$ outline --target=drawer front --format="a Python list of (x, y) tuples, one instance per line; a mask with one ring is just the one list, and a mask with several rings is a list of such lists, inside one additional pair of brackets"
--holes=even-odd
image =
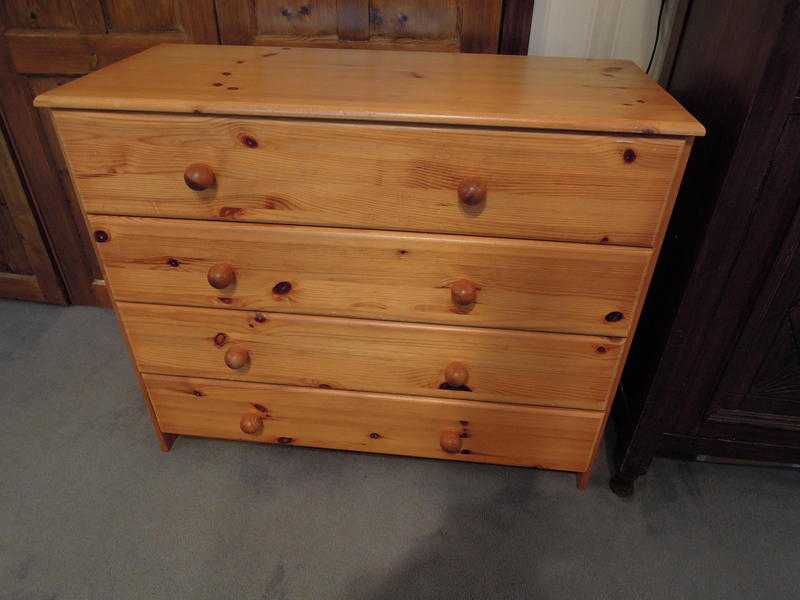
[(449, 236), (274, 225), (221, 223), (92, 215), (89, 220), (92, 230), (106, 232), (105, 242), (96, 244), (117, 300), (439, 323), (627, 336), (630, 319), (652, 251), (645, 249), (460, 236)]
[(579, 471), (588, 469), (594, 443), (600, 431), (603, 414), (598, 412), (468, 402), (455, 400), (297, 388), (259, 384), (153, 375), (143, 375), (161, 430), (170, 433), (318, 447)]
[(339, 318), (122, 303), (117, 305), (141, 372), (145, 372), (339, 389), (434, 396), (603, 410), (610, 395), (613, 378), (620, 363), (624, 340), (616, 338), (414, 324)]
[[(508, 131), (147, 114), (69, 112), (55, 113), (59, 133), (72, 170), (73, 179), (88, 212), (95, 213), (283, 223), (468, 234), (646, 246), (652, 246), (684, 142), (678, 139)], [(205, 190), (192, 190), (185, 180), (188, 166), (198, 164), (208, 168), (189, 168), (190, 184)]]

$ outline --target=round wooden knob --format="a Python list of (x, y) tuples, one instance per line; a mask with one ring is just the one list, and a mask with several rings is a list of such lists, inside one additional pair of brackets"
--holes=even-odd
[(458, 454), (462, 448), (462, 439), (459, 432), (455, 430), (444, 430), (440, 436), (440, 445), (442, 450), (450, 454)]
[(230, 264), (224, 263), (216, 264), (209, 268), (207, 275), (208, 282), (214, 289), (224, 289), (231, 285), (235, 282), (236, 276), (234, 269)]
[(240, 422), (240, 428), (243, 433), (251, 435), (255, 435), (259, 433), (263, 430), (263, 417), (255, 414), (249, 414), (249, 413), (242, 416)]
[(230, 369), (237, 370), (246, 367), (250, 362), (250, 356), (248, 350), (241, 346), (233, 346), (225, 353), (225, 363)]
[(193, 190), (198, 191), (202, 191), (214, 186), (216, 182), (215, 174), (209, 166), (201, 163), (194, 163), (185, 168), (184, 179), (187, 186)]
[(457, 388), (466, 385), (469, 378), (469, 372), (465, 364), (457, 362), (453, 362), (447, 366), (444, 373), (445, 381), (449, 386)]
[(458, 196), (461, 203), (468, 206), (476, 206), (486, 201), (487, 195), (487, 190), (486, 186), (478, 181), (472, 180), (468, 180), (461, 183), (458, 188)]
[(467, 280), (461, 280), (451, 284), (451, 297), (454, 304), (460, 307), (466, 307), (475, 303), (477, 299), (477, 295), (478, 287), (473, 283)]

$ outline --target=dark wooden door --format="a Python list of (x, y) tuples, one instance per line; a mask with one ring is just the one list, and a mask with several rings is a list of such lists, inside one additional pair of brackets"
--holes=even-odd
[(500, 44), (500, 29), (503, 6), (502, 0), (290, 0), (283, 2), (268, 0), (217, 0), (217, 12), (222, 43), (267, 45), (354, 48), (382, 48), (430, 51), (497, 52)]
[(32, 100), (35, 95), (75, 77), (80, 76), (156, 44), (167, 42), (218, 43), (213, 0), (7, 0), (0, 4), (0, 105), (7, 123), (10, 142), (20, 161), (22, 173), (38, 211), (41, 225), (71, 302), (82, 304), (106, 304), (107, 298), (97, 262), (82, 225), (82, 218), (47, 114), (32, 107)]
[[(761, 194), (781, 208), (781, 212), (790, 213), (784, 223), (788, 230), (765, 276), (764, 283), (748, 313), (702, 421), (696, 425), (683, 422), (684, 434), (716, 437), (743, 442), (800, 446), (800, 327), (800, 213), (797, 209), (800, 202), (800, 115), (792, 115), (787, 121), (776, 150), (776, 156), (782, 159), (773, 163)], [(748, 245), (764, 244), (763, 238), (746, 242), (741, 255), (746, 258), (750, 253)], [(734, 276), (729, 282), (736, 286), (738, 279)]]
[(800, 0), (775, 0), (770, 2), (690, 0), (667, 82), (669, 91), (707, 126), (708, 135), (695, 145), (625, 369), (614, 410), (619, 440), (616, 448), (618, 471), (611, 485), (619, 493), (631, 493), (633, 480), (645, 473), (654, 455), (711, 456), (721, 459), (800, 464), (800, 152)]
[(65, 300), (59, 279), (42, 238), (26, 192), (18, 175), (17, 166), (2, 129), (0, 129), (0, 297), (64, 304)]

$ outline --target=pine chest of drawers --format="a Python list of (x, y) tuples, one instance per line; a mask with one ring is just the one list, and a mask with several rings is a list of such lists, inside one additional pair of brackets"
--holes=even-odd
[(586, 484), (694, 136), (704, 128), (634, 65), (628, 62), (347, 50), (169, 45), (155, 48), (37, 97), (36, 106), (50, 109), (109, 289), (141, 379), (163, 450), (181, 434), (558, 469), (577, 472)]

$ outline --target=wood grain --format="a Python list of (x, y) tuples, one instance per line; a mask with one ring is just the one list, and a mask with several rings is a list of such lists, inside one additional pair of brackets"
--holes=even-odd
[[(159, 47), (38, 97), (37, 105), (51, 108), (139, 374), (145, 380), (163, 449), (178, 433), (576, 470), (585, 487), (694, 134), (704, 128), (629, 62), (335, 51), (288, 48), (308, 36), (363, 38), (365, 2), (316, 3), (307, 22), (292, 22), (268, 3), (232, 3), (239, 25), (230, 31), (260, 41), (264, 24), (287, 48)], [(344, 40), (357, 45), (395, 36), (403, 40), (399, 23), (369, 21), (376, 38)], [(459, 43), (497, 44), (458, 19)], [(174, 20), (169, 2), (163, 14), (147, 15), (148, 31)], [(407, 18), (424, 22), (433, 0), (409, 8)], [(492, 0), (459, 3), (490, 14), (500, 5)], [(402, 4), (386, 0), (374, 4), (394, 14)]]
[(497, 52), (499, 42), (502, 16), (502, 0), (459, 0), (462, 8), (460, 46), (461, 51), (473, 53)]
[[(457, 236), (397, 233), (292, 226), (240, 224), (91, 215), (90, 228), (107, 232), (109, 240), (97, 246), (119, 300), (129, 301), (411, 321), (626, 336), (631, 320), (607, 321), (604, 316), (615, 310), (631, 317), (651, 252), (645, 249)], [(462, 311), (451, 300), (451, 287), (464, 278), (477, 286), (477, 304)], [(290, 292), (281, 295), (272, 289), (281, 282), (290, 282)], [(209, 284), (211, 273), (218, 289)]]
[[(672, 184), (660, 223), (657, 235), (658, 244), (653, 252), (644, 277), (642, 299), (637, 304), (632, 320), (631, 330), (635, 332), (637, 328), (645, 302), (645, 293), (649, 286), (660, 254), (669, 221), (683, 178), (685, 170), (693, 145), (693, 140), (691, 139), (685, 142), (680, 158), (675, 167)], [(612, 388), (612, 396), (607, 406), (607, 410), (604, 417), (602, 427), (604, 431), (613, 405), (623, 372), (622, 367), (615, 372)], [(631, 346), (630, 340), (621, 351), (621, 365), (625, 366)], [(598, 437), (593, 448), (591, 464), (593, 465), (602, 440)], [(582, 476), (579, 485), (588, 485), (591, 468)]]
[[(655, 454), (674, 453), (694, 457), (700, 454), (746, 461), (800, 463), (800, 436), (798, 432), (798, 394), (776, 400), (774, 394), (797, 384), (797, 296), (790, 289), (799, 282), (797, 232), (800, 189), (797, 150), (800, 145), (800, 120), (791, 116), (796, 111), (800, 69), (800, 4), (790, 1), (755, 3), (739, 1), (726, 3), (689, 2), (686, 27), (682, 28), (669, 85), (673, 93), (702, 117), (714, 135), (695, 145), (652, 284), (651, 300), (647, 301), (623, 381), (625, 392), (617, 401), (619, 472), (626, 484), (646, 472)], [(739, 410), (721, 415), (719, 402), (726, 391), (725, 370), (749, 390), (749, 398), (738, 396)], [(761, 377), (754, 379), (744, 359), (759, 364)], [(788, 292), (796, 311), (780, 310)], [(693, 198), (703, 198), (703, 210), (692, 209)]]
[(370, 0), (337, 0), (337, 32), (339, 40), (356, 41), (364, 41), (369, 39), (370, 35), (370, 27), (369, 18)]
[(69, 302), (89, 304), (94, 302), (91, 287), (91, 268), (79, 240), (79, 225), (75, 220), (69, 206), (68, 199), (52, 166), (52, 158), (48, 152), (38, 112), (31, 104), (30, 81), (13, 70), (4, 38), (0, 38), (0, 109), (7, 129), (9, 145), (20, 167), (19, 175), (28, 192), (42, 231), (42, 235), (46, 244), (53, 253)]
[[(54, 115), (65, 152), (72, 165), (73, 179), (89, 213), (97, 213), (285, 223), (457, 233), (646, 246), (653, 245), (683, 141), (676, 139), (422, 127), (169, 115), (56, 111)], [(217, 185), (201, 193), (186, 186), (183, 170), (195, 162), (208, 165), (215, 173)], [(459, 185), (479, 180), (487, 188), (487, 200), (474, 207), (459, 202)]]
[[(160, 427), (169, 432), (190, 435), (447, 459), (579, 471), (587, 469), (592, 443), (599, 434), (600, 412), (513, 406), (395, 395), (359, 393), (201, 379), (145, 375), (144, 380), (154, 404)], [(449, 428), (458, 431), (461, 437), (461, 454), (449, 454), (440, 448), (440, 434)], [(244, 434), (240, 428), (240, 419), (244, 414), (263, 415), (263, 427), (257, 435)]]
[(68, 31), (18, 31), (6, 31), (5, 37), (16, 72), (50, 75), (82, 75), (116, 63), (120, 60), (159, 44), (181, 42), (185, 36), (178, 32), (119, 34), (84, 34)]
[(96, 304), (104, 302), (101, 291), (94, 283), (100, 276), (91, 245), (83, 236), (82, 215), (70, 192), (72, 187), (65, 176), (60, 182), (58, 175), (63, 175), (60, 149), (49, 147), (52, 132), (47, 111), (36, 111), (32, 105), (33, 96), (61, 83), (65, 74), (81, 74), (107, 65), (154, 44), (171, 41), (217, 42), (214, 0), (160, 0), (144, 3), (131, 0), (62, 0), (45, 2), (38, 0), (6, 0), (0, 3), (0, 103), (11, 143), (19, 163), (31, 202), (69, 301), (78, 304)]
[(503, 0), (502, 27), (500, 33), (499, 54), (527, 55), (530, 37), (534, 4), (533, 0)]
[[(49, 168), (52, 173), (57, 175), (65, 197), (59, 204), (68, 209), (72, 217), (69, 223), (59, 222), (60, 228), (53, 235), (53, 255), (61, 269), (61, 277), (65, 280), (69, 280), (72, 287), (69, 294), (71, 303), (82, 303), (85, 292), (89, 292), (93, 304), (103, 305), (93, 281), (103, 281), (100, 266), (87, 232), (81, 206), (69, 174), (51, 116), (52, 112), (48, 110), (38, 111), (40, 127), (44, 135), (45, 149), (50, 161)], [(67, 78), (44, 77), (40, 76), (28, 79), (28, 84), (35, 95), (62, 84)], [(71, 251), (78, 251), (83, 257), (83, 264), (64, 265), (61, 249), (65, 246), (69, 246)], [(51, 221), (48, 230), (52, 228), (53, 215), (39, 207), (41, 217), (44, 222)], [(63, 238), (63, 229), (72, 224), (71, 238)], [(81, 278), (76, 277), (75, 268), (82, 267)], [(73, 294), (76, 286), (81, 288), (80, 295)], [(92, 286), (88, 290), (83, 286)]]
[(45, 296), (36, 275), (0, 272), (0, 297), (5, 298), (41, 302), (49, 301)]
[(350, 40), (342, 39), (337, 35), (263, 35), (253, 38), (252, 43), (265, 46), (278, 47), (282, 50), (294, 48), (347, 49), (378, 51), (429, 52), (460, 52), (459, 40), (454, 38), (436, 39), (428, 39), (413, 37), (395, 37), (373, 36), (366, 40)]
[[(144, 372), (341, 389), (384, 392), (602, 410), (606, 405), (625, 341), (615, 338), (410, 324), (379, 321), (166, 306), (116, 302), (140, 370)], [(469, 389), (441, 389), (447, 365), (460, 361), (469, 369)], [(228, 368), (223, 357), (234, 346), (248, 349), (250, 365), (240, 371)]]
[(4, 134), (4, 130), (0, 126), (0, 297), (12, 298), (63, 304), (65, 300), (59, 277), (43, 240), (34, 214), (19, 174), (18, 168)]
[[(704, 128), (671, 97), (630, 61), (510, 56), (298, 48), (276, 49), (266, 53), (261, 47), (194, 45), (161, 45), (36, 98), (37, 107), (248, 115), (393, 121), (679, 135), (704, 135)], [(222, 72), (232, 72), (224, 86), (214, 87)]]

